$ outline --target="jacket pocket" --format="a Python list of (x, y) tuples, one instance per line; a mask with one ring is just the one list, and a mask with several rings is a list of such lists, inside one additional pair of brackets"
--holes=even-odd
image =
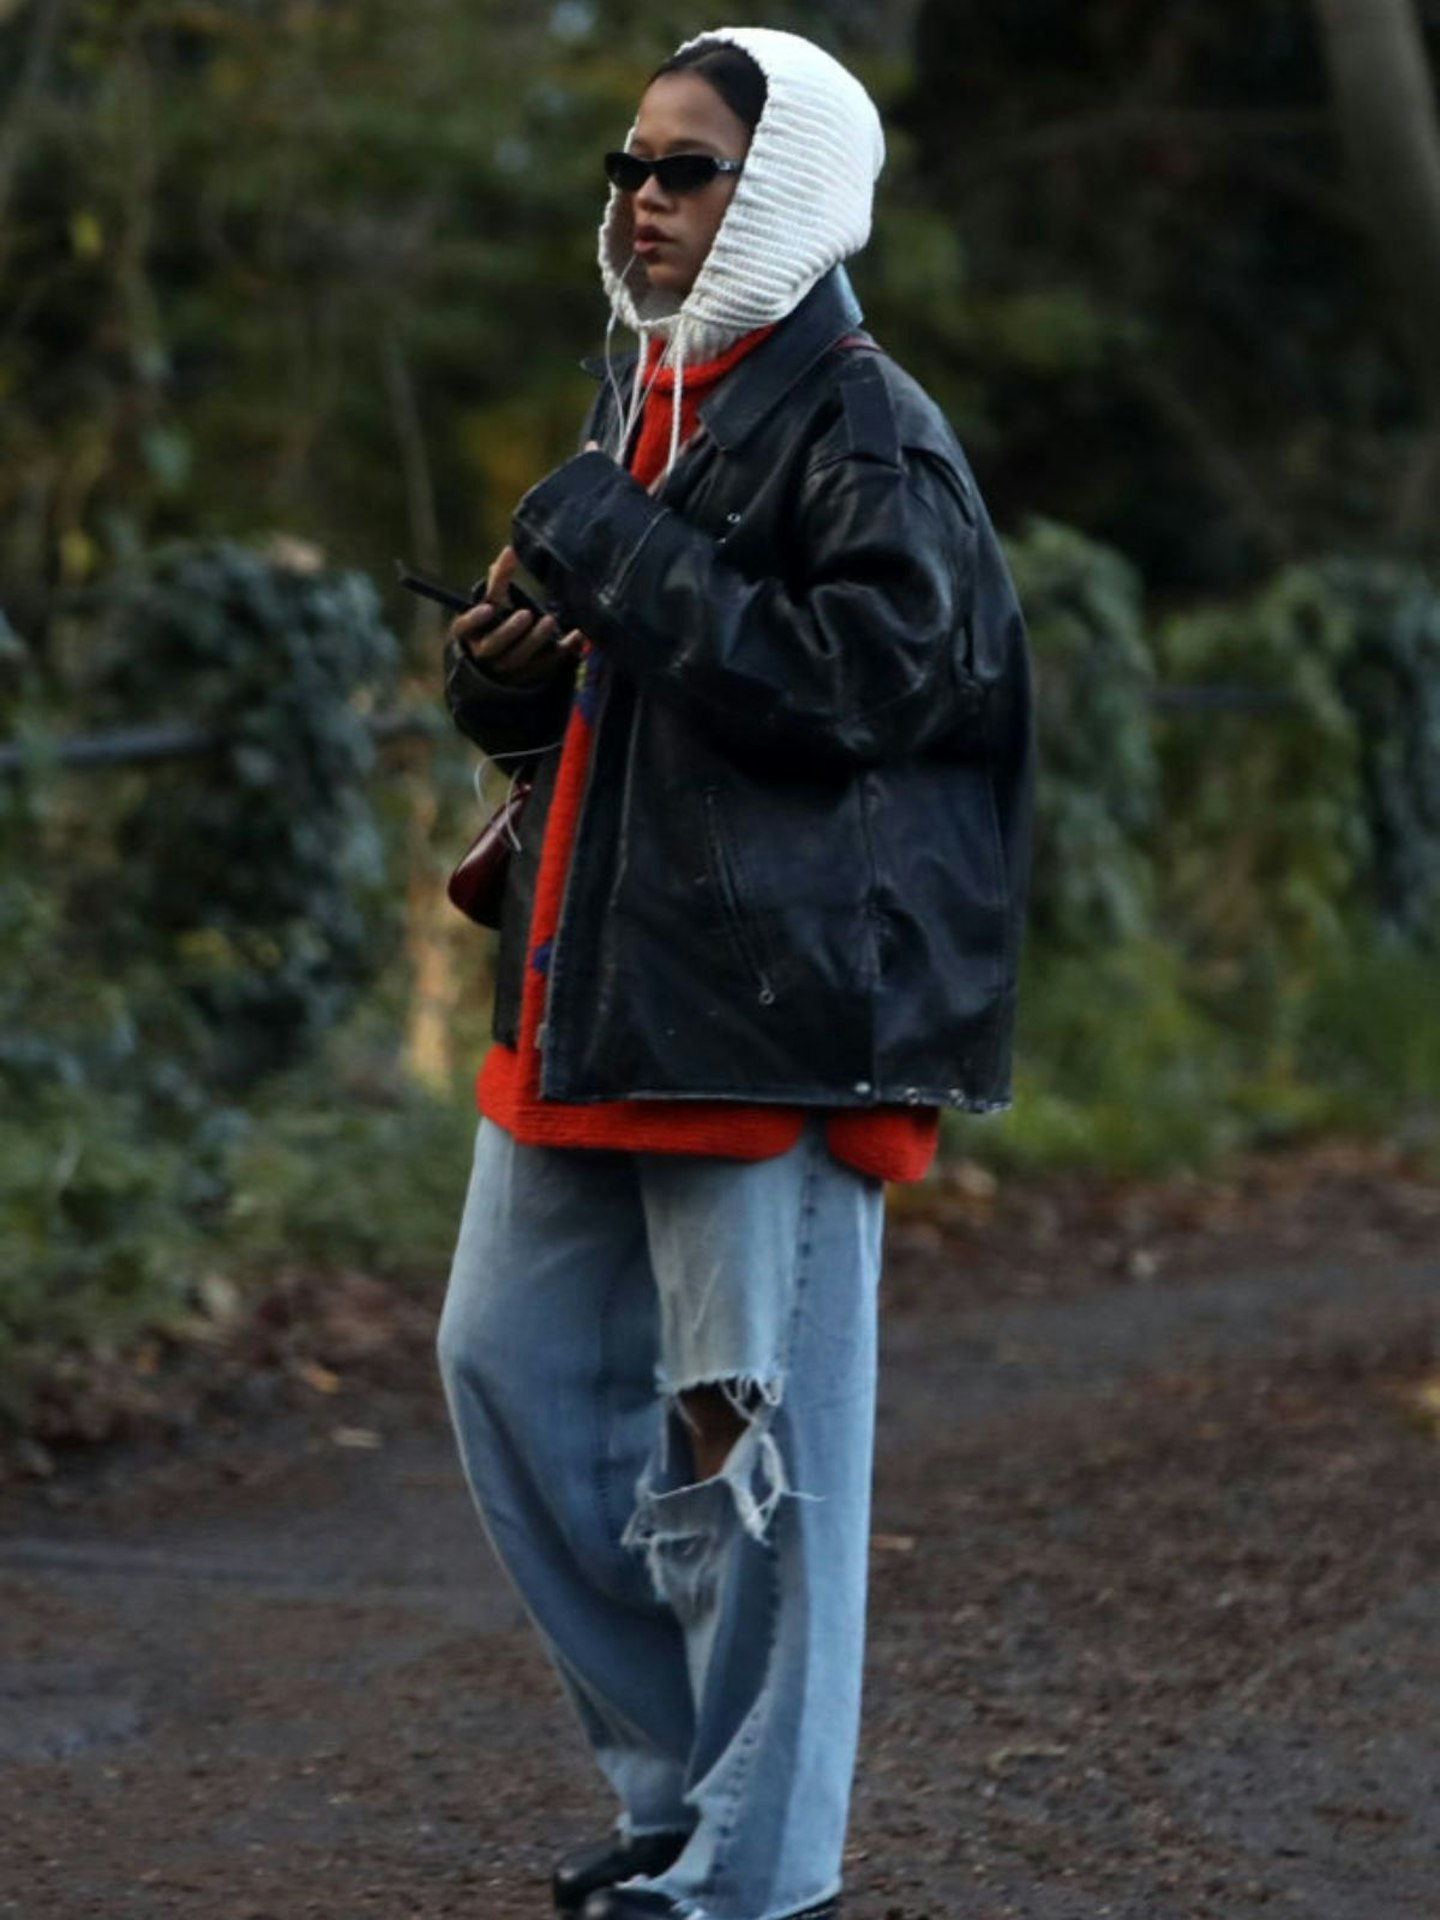
[(775, 1003), (774, 964), (761, 926), (748, 901), (743, 865), (716, 786), (704, 789), (707, 858), (722, 916), (741, 964), (756, 985), (759, 1004), (767, 1007)]

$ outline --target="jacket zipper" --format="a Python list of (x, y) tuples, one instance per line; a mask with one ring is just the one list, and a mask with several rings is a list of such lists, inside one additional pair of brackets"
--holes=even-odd
[(759, 1004), (767, 1007), (774, 1004), (776, 996), (761, 953), (752, 938), (735, 868), (729, 856), (717, 788), (709, 787), (704, 790), (708, 836), (714, 870), (722, 906), (741, 957), (757, 980)]

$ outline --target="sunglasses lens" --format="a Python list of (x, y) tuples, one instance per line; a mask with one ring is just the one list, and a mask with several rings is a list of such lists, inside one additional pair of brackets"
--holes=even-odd
[(653, 159), (643, 158), (622, 150), (605, 153), (604, 166), (607, 177), (618, 190), (628, 193), (637, 192), (652, 172), (663, 192), (670, 195), (683, 195), (702, 190), (718, 176), (719, 169), (714, 158), (704, 154), (682, 154)]
[(607, 177), (614, 186), (621, 191), (631, 193), (638, 191), (651, 170), (649, 163), (627, 152), (618, 150), (605, 153), (604, 166)]
[(700, 190), (716, 178), (718, 170), (714, 158), (701, 154), (682, 154), (667, 157), (655, 162), (656, 177), (663, 191), (672, 194), (686, 194)]

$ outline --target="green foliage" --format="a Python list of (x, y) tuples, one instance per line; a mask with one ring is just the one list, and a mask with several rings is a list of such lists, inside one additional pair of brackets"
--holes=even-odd
[(59, 897), (21, 872), (0, 870), (0, 1334), (0, 1408), (15, 1403), (30, 1358), (71, 1344), (95, 1349), (116, 1346), (179, 1305), (224, 1196), (224, 1172), (236, 1115), (208, 1100), (173, 1032), (158, 1044), (136, 1010), (159, 998), (157, 981), (81, 970), (73, 963)]
[[(1377, 271), (1363, 213), (1341, 176), (1340, 144), (1314, 0), (1260, 0), (1243, 14), (1217, 3), (1176, 7), (1157, 0), (1024, 0), (978, 8), (959, 0), (923, 0), (915, 20), (913, 82), (893, 110), (916, 149), (912, 205), (951, 224), (965, 250), (966, 282), (944, 341), (990, 500), (1003, 525), (1036, 510), (1120, 547), (1164, 592), (1234, 594), (1287, 564), (1337, 548), (1435, 546), (1434, 513), (1417, 526), (1410, 495), (1436, 426), (1418, 356), (1408, 354), (1403, 301)], [(1416, 7), (1418, 34), (1440, 64), (1440, 10)]]
[(224, 1224), (227, 1258), (240, 1270), (264, 1273), (278, 1266), (355, 1267), (374, 1273), (435, 1280), (448, 1266), (473, 1149), (476, 1120), (469, 1082), (449, 1095), (431, 1093), (392, 1073), (389, 1085), (367, 1085), (347, 1067), (342, 1035), (324, 1071), (281, 1080), (265, 1090), (233, 1162), (231, 1195)]
[(1384, 923), (1403, 939), (1435, 951), (1440, 948), (1440, 587), (1420, 569), (1391, 562), (1333, 562), (1323, 570), (1326, 587), (1345, 606), (1351, 627), (1350, 644), (1339, 675), (1340, 692), (1354, 720), (1372, 854), (1368, 892)]
[[(371, 786), (373, 753), (364, 710), (389, 679), (395, 652), (368, 580), (273, 560), (224, 544), (164, 551), (106, 591), (104, 623), (73, 621), (52, 664), (52, 688), (73, 658), (77, 688), (63, 710), (92, 724), (181, 722), (216, 740), (196, 757), (79, 788), (57, 780), (39, 748), (28, 778), (0, 783), (0, 1281), (0, 1372), (16, 1372), (21, 1354), (70, 1342), (106, 1345), (177, 1309), (194, 1280), (205, 1239), (228, 1215), (245, 1117), (234, 1101), (261, 1077), (312, 1052), (382, 965), (395, 915)], [(45, 709), (33, 671), (10, 686), (9, 712), (34, 732)]]
[(1162, 723), (1160, 743), (1164, 772), (1163, 864), (1166, 913), (1215, 990), (1260, 997), (1266, 1007), (1286, 967), (1304, 967), (1347, 943), (1347, 923), (1370, 852), (1355, 724), (1340, 690), (1340, 674), (1353, 640), (1348, 612), (1316, 569), (1287, 571), (1252, 600), (1174, 618), (1156, 640), (1163, 678), (1177, 687), (1221, 687), (1259, 696), (1253, 709), (1182, 712)]
[[(1102, 701), (1072, 730), (1070, 714), (1084, 711), (1063, 671), (1092, 657), (1088, 621), (1055, 617), (1057, 573), (1017, 547), (1016, 575), (1033, 618), (1042, 695), (1038, 904), (1021, 1000), (1016, 1107), (992, 1133), (967, 1121), (957, 1132), (968, 1148), (1020, 1166), (1096, 1163), (1138, 1172), (1204, 1161), (1236, 1144), (1287, 1139), (1325, 1127), (1381, 1127), (1440, 1108), (1440, 997), (1433, 988), (1438, 835), (1440, 591), (1420, 571), (1379, 563), (1337, 562), (1286, 571), (1253, 598), (1170, 618), (1156, 636), (1156, 657), (1167, 689), (1225, 697), (1146, 719), (1135, 704), (1135, 650), (1119, 648), (1119, 713)], [(1056, 910), (1086, 878), (1091, 860), (1107, 875), (1124, 874), (1148, 918), (1078, 917), (1098, 933), (1087, 945), (1068, 933)], [(1124, 720), (1142, 742), (1138, 764), (1159, 773), (1142, 809), (1106, 812), (1104, 775), (1088, 778), (1087, 758), (1113, 771)], [(1065, 532), (1049, 535), (1052, 553), (1073, 559), (1094, 552)], [(1123, 617), (1139, 622), (1133, 589)]]
[[(575, 363), (603, 325), (592, 253), (604, 188), (597, 155), (623, 134), (639, 84), (664, 47), (650, 18), (623, 35), (602, 34), (589, 9), (422, 8), (365, 0), (339, 7), (193, 4), (193, 0), (90, 0), (61, 41), (46, 88), (15, 106), (11, 218), (0, 267), (0, 590), (44, 649), (51, 588), (90, 581), (165, 538), (285, 531), (377, 572), (398, 549), (473, 579), (507, 528), (517, 467), (529, 482), (569, 451), (587, 386)], [(522, 393), (534, 404), (506, 423), (512, 442), (499, 491), (478, 451), (488, 411)], [(25, 21), (0, 21), (0, 77), (24, 61)]]
[(180, 718), (220, 738), (212, 755), (157, 771), (135, 787), (113, 816), (114, 849), (101, 846), (95, 868), (73, 874), (73, 898), (107, 902), (99, 920), (111, 957), (163, 967), (173, 987), (199, 1013), (212, 1039), (202, 1070), (232, 1088), (298, 1058), (338, 1019), (384, 958), (387, 915), (383, 851), (367, 783), (375, 757), (364, 713), (390, 681), (396, 655), (370, 582), (357, 575), (280, 564), (230, 543), (162, 551), (114, 591), (91, 668), (86, 705), (90, 718), (111, 725)]
[(1120, 556), (1053, 522), (1037, 522), (1006, 550), (1031, 635), (1035, 660), (1040, 779), (1037, 797), (1033, 924), (1035, 938), (1044, 945), (1082, 952), (1140, 935), (1150, 921), (1151, 889), (1147, 840), (1154, 812), (1158, 780), (1149, 719), (1150, 658), (1143, 630), (1138, 578)]
[(1220, 1006), (1179, 947), (1145, 939), (1081, 957), (1034, 949), (1027, 960), (1020, 1004), (1015, 1106), (996, 1121), (947, 1115), (946, 1136), (953, 1149), (1019, 1172), (1089, 1166), (1137, 1176), (1212, 1165), (1237, 1148), (1283, 1144), (1329, 1132), (1399, 1133), (1419, 1143), (1440, 1138), (1440, 998), (1434, 991), (1434, 959), (1409, 946), (1358, 937), (1354, 946), (1330, 951), (1310, 975), (1286, 977), (1267, 1029), (1229, 1003)]
[(111, 1350), (181, 1307), (196, 1274), (223, 1189), (223, 1143), (215, 1126), (176, 1139), (161, 1132), (153, 1105), (139, 1091), (51, 1082), (32, 1086), (22, 1112), (0, 1118), (0, 1162), (5, 1168), (5, 1190), (0, 1209), (0, 1407), (5, 1404), (7, 1379), (31, 1355), (69, 1346)]
[(1310, 1085), (1329, 1090), (1332, 1117), (1381, 1131), (1410, 1115), (1434, 1130), (1440, 1121), (1440, 1005), (1433, 952), (1393, 939), (1378, 939), (1320, 968), (1293, 1021), (1298, 1072)]
[(243, 1113), (231, 1109), (190, 1115), (190, 1124), (167, 1127), (153, 1099), (102, 1086), (51, 1083), (32, 1090), (22, 1115), (0, 1117), (0, 1161), (7, 1177), (0, 1209), (0, 1416), (23, 1422), (29, 1391), (66, 1349), (113, 1353), (146, 1332), (185, 1324), (209, 1275), (268, 1284), (279, 1269), (353, 1269), (432, 1284), (445, 1272), (465, 1185), (476, 1120), (468, 1087), (442, 1097), (404, 1083), (394, 1071), (368, 1081), (348, 1068), (342, 1040), (323, 1071), (280, 1078)]
[(1251, 601), (1173, 619), (1162, 629), (1156, 648), (1166, 680), (1178, 686), (1230, 686), (1259, 695), (1254, 709), (1169, 718), (1159, 734), (1165, 779), (1165, 911), (1219, 986), (1278, 984), (1366, 941), (1372, 919), (1402, 944), (1433, 948), (1440, 936), (1440, 589), (1421, 569), (1380, 561), (1338, 560), (1286, 571)]
[(966, 1150), (1020, 1169), (1085, 1163), (1138, 1173), (1205, 1161), (1241, 1137), (1229, 1104), (1236, 1069), (1228, 1037), (1193, 1001), (1182, 962), (1174, 951), (1153, 940), (1136, 939), (1083, 954), (1032, 949), (1022, 985), (1015, 1108), (996, 1123), (952, 1123), (952, 1139)]

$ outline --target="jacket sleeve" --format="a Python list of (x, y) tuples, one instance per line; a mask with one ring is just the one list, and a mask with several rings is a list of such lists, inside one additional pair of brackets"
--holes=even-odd
[(541, 684), (521, 687), (503, 683), (484, 672), (452, 639), (445, 644), (444, 681), (446, 702), (458, 729), (495, 760), (535, 753), (561, 742), (567, 722), (574, 683), (574, 665), (563, 666)]
[(592, 451), (570, 461), (525, 495), (516, 512), (513, 537), (519, 553), (566, 613), (642, 684), (691, 708), (707, 727), (741, 752), (850, 766), (904, 756), (961, 733), (981, 707), (984, 693), (967, 667), (977, 539), (974, 511), (963, 483), (934, 456), (905, 450), (892, 460), (821, 444), (805, 472), (789, 553), (790, 578), (748, 578), (728, 561), (722, 544), (658, 502), (606, 456)]
[[(516, 687), (488, 675), (454, 640), (447, 640), (444, 652), (444, 688), (447, 705), (457, 728), (491, 757), (497, 759), (538, 752), (562, 740), (574, 691), (575, 663), (559, 666), (553, 676), (540, 685)], [(592, 403), (582, 429), (580, 444), (584, 445), (601, 430), (606, 390), (600, 389)]]

